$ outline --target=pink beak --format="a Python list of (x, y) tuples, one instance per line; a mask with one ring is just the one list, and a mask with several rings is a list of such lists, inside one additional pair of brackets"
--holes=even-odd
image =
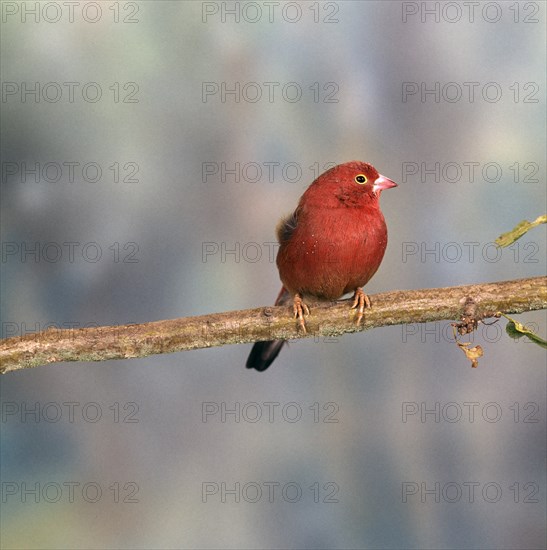
[(395, 187), (397, 187), (397, 183), (396, 183), (390, 179), (381, 175), (374, 181), (373, 186), (373, 193), (378, 194), (383, 190)]

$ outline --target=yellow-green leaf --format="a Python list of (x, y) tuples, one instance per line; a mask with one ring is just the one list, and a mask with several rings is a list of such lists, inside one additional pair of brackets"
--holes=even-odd
[(524, 325), (504, 314), (501, 314), (509, 320), (506, 326), (506, 331), (509, 336), (517, 339), (523, 336), (527, 336), (530, 340), (544, 348), (547, 348), (547, 342), (530, 330)]
[(541, 224), (547, 223), (547, 215), (543, 215), (538, 217), (535, 221), (531, 222), (524, 220), (522, 221), (510, 231), (501, 235), (497, 238), (495, 242), (498, 246), (503, 247), (507, 247), (520, 238), (525, 234), (531, 229)]

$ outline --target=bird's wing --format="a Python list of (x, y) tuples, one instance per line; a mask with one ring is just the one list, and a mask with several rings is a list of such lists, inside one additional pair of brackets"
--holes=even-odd
[(277, 225), (276, 232), (279, 243), (288, 242), (291, 238), (293, 233), (297, 226), (298, 218), (298, 213), (299, 209), (297, 208), (294, 212), (282, 218)]

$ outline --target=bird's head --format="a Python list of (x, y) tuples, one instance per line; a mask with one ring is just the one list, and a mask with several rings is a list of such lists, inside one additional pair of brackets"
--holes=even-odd
[(359, 161), (351, 161), (334, 167), (324, 173), (314, 181), (305, 194), (310, 199), (322, 200), (325, 206), (357, 206), (377, 203), (382, 190), (398, 186), (395, 182), (379, 173), (371, 164)]

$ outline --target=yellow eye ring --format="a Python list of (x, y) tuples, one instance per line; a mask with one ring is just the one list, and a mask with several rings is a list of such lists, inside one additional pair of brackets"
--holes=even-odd
[(355, 177), (355, 182), (361, 185), (365, 184), (367, 181), (367, 177), (362, 174), (360, 174)]

